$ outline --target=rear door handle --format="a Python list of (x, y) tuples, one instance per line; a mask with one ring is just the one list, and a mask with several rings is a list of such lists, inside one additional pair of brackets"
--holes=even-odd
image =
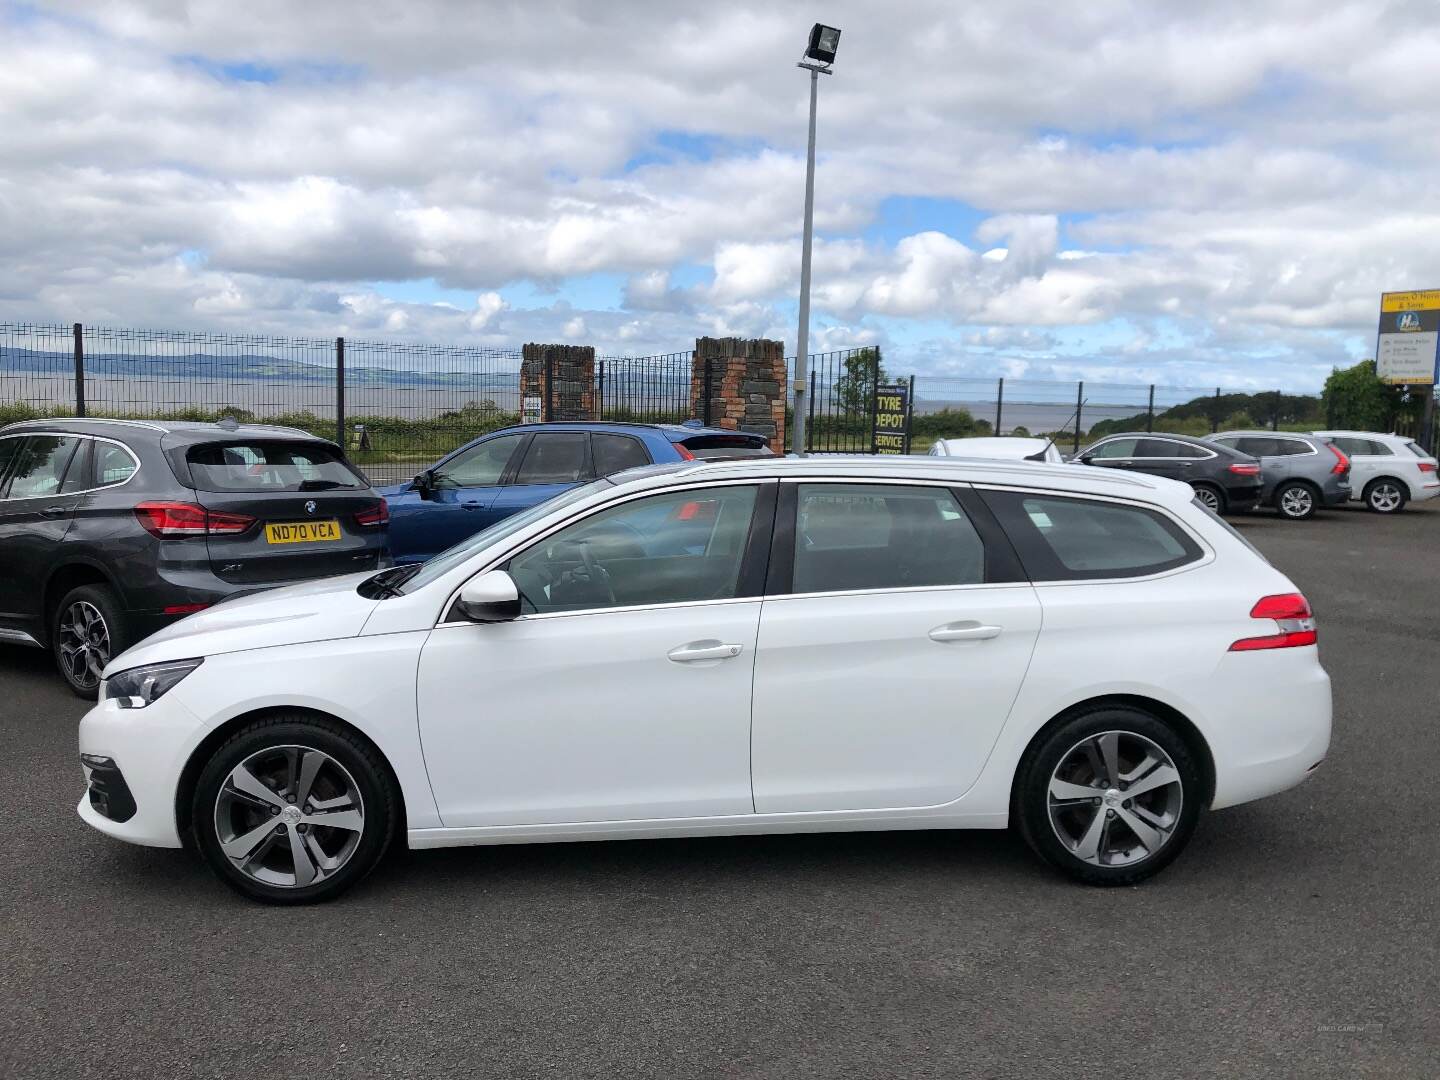
[(930, 640), (943, 643), (953, 641), (976, 640), (984, 640), (994, 638), (1002, 632), (1002, 627), (983, 624), (972, 620), (947, 624), (937, 627), (929, 632)]
[(667, 652), (667, 659), (677, 663), (688, 663), (700, 661), (729, 659), (739, 655), (743, 650), (743, 645), (726, 643), (713, 640), (705, 640), (688, 643), (677, 647)]
[(50, 518), (60, 517), (69, 512), (67, 507), (63, 506), (49, 506), (40, 511), (40, 516)]

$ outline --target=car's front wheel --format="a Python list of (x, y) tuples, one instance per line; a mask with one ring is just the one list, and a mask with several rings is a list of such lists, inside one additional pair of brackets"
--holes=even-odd
[(1408, 493), (1399, 481), (1388, 478), (1382, 478), (1371, 482), (1363, 491), (1363, 499), (1369, 509), (1379, 514), (1393, 514), (1403, 510), (1408, 500)]
[(1309, 485), (1302, 482), (1291, 482), (1281, 486), (1276, 492), (1273, 503), (1282, 516), (1294, 520), (1304, 520), (1313, 517), (1318, 507), (1318, 500), (1315, 490)]
[(390, 843), (398, 813), (398, 794), (376, 750), (342, 725), (299, 712), (262, 719), (240, 730), (216, 750), (201, 772), (192, 804), (192, 825), (198, 847), (214, 871), (233, 888), (251, 898), (277, 904), (309, 903), (333, 898), (375, 868)]
[(1015, 788), (1013, 817), (1029, 846), (1046, 861), (1078, 881), (1099, 885), (1130, 885), (1154, 875), (1178, 856), (1193, 834), (1201, 806), (1202, 785), (1196, 763), (1184, 740), (1167, 724), (1151, 714), (1127, 707), (1105, 707), (1074, 716), (1035, 742), (1022, 760)]

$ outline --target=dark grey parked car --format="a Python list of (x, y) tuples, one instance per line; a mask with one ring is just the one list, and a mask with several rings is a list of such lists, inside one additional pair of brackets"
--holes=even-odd
[(1260, 463), (1254, 458), (1230, 448), (1183, 435), (1156, 433), (1119, 433), (1103, 438), (1082, 451), (1072, 460), (1089, 465), (1132, 470), (1188, 482), (1196, 492), (1196, 498), (1216, 513), (1249, 510), (1259, 503), (1262, 488)]
[(1255, 457), (1261, 462), (1263, 486), (1261, 504), (1274, 507), (1282, 516), (1297, 520), (1309, 519), (1320, 507), (1342, 505), (1351, 497), (1350, 460), (1329, 439), (1316, 435), (1267, 431), (1233, 431), (1211, 436), (1209, 441)]
[(238, 593), (317, 577), (376, 569), (386, 564), (387, 506), (334, 444), (297, 430), (270, 426), (71, 419), (22, 422), (0, 429), (0, 642), (51, 648), (65, 681), (81, 696), (95, 697), (101, 671), (112, 656), (168, 623)]

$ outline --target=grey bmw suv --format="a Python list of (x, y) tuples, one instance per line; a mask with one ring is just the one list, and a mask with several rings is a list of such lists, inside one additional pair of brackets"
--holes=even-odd
[(338, 446), (298, 430), (271, 426), (71, 419), (21, 422), (0, 429), (0, 642), (50, 648), (68, 685), (81, 697), (96, 697), (101, 671), (112, 656), (165, 625), (235, 594), (316, 577), (377, 569), (387, 563), (387, 504), (346, 460)]
[(1230, 431), (1211, 436), (1209, 441), (1250, 455), (1260, 460), (1262, 483), (1261, 504), (1274, 507), (1282, 516), (1296, 520), (1310, 519), (1319, 508), (1344, 504), (1351, 496), (1349, 458), (1328, 438), (1307, 434), (1267, 431)]

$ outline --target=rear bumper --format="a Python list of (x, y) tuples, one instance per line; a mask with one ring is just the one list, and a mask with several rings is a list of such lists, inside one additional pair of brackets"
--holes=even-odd
[(1258, 486), (1240, 488), (1229, 488), (1225, 489), (1227, 508), (1231, 510), (1240, 511), (1253, 509), (1261, 502), (1262, 487)]

